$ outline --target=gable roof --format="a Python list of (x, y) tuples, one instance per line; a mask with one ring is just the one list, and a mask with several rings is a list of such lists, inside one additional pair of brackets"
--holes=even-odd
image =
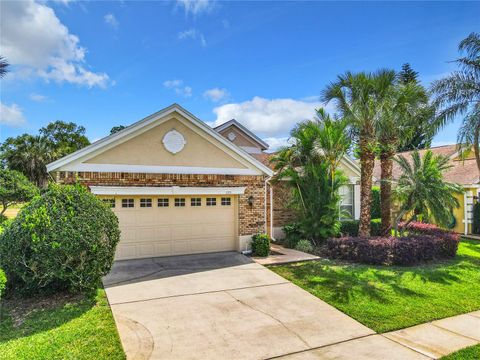
[(269, 147), (269, 145), (240, 123), (234, 119), (232, 119), (214, 128), (215, 131), (220, 132), (225, 129), (231, 126), (235, 126), (250, 138), (262, 148), (262, 150), (267, 150)]
[[(431, 150), (436, 155), (440, 155), (448, 157), (451, 161), (449, 163), (452, 167), (444, 173), (444, 179), (449, 182), (464, 185), (480, 184), (480, 175), (475, 158), (468, 158), (464, 160), (460, 159), (458, 147), (456, 144), (452, 144), (432, 148), (419, 150), (420, 155), (422, 158), (427, 150)], [(394, 161), (393, 168), (393, 179), (398, 179), (402, 172), (400, 166)], [(381, 179), (381, 172), (380, 161), (376, 160), (373, 174), (377, 179)], [(407, 160), (411, 158), (412, 151), (397, 153), (396, 156), (404, 156)]]
[(263, 164), (235, 145), (178, 104), (175, 103), (137, 122), (118, 132), (105, 137), (97, 141), (92, 144), (73, 153), (59, 159), (47, 165), (47, 171), (50, 172), (72, 163), (86, 160), (98, 154), (114, 145), (134, 137), (141, 132), (141, 130), (147, 127), (151, 127), (158, 123), (169, 114), (176, 112), (182, 116), (195, 126), (212, 137), (237, 155), (247, 163), (252, 166), (260, 172), (270, 176), (273, 175), (273, 171)]

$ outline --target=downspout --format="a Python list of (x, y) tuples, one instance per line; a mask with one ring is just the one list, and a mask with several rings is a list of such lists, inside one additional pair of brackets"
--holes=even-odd
[[(272, 215), (272, 207), (273, 209), (272, 202), (272, 195), (271, 184), (269, 184), (269, 182), (272, 178), (274, 176), (271, 176), (265, 179), (264, 188), (264, 217), (265, 221), (264, 230), (265, 233), (268, 233), (267, 214), (267, 185), (270, 185), (270, 215)], [(272, 216), (270, 216), (270, 236), (274, 241), (273, 236), (273, 235), (272, 228), (273, 230), (272, 223)]]

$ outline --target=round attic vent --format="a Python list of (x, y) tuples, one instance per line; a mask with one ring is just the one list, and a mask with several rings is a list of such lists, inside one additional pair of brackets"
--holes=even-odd
[(181, 151), (184, 147), (186, 143), (185, 139), (182, 134), (175, 130), (171, 130), (165, 134), (162, 141), (164, 146), (166, 150), (173, 154), (175, 154)]

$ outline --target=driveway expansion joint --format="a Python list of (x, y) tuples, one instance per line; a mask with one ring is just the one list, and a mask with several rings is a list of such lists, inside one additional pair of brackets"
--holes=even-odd
[(151, 298), (147, 299), (134, 300), (122, 302), (113, 302), (109, 304), (112, 306), (126, 304), (145, 302), (166, 299), (171, 298), (192, 296), (208, 294), (215, 293), (219, 293), (238, 290), (242, 290), (254, 288), (268, 287), (272, 286), (283, 285), (290, 283), (287, 281), (283, 282), (270, 284), (266, 284), (251, 286), (235, 288), (208, 291), (184, 294), (171, 295), (167, 296)]

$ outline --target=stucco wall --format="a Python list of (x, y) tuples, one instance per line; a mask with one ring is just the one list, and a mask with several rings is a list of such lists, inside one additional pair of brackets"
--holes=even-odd
[[(198, 134), (184, 124), (178, 118), (172, 118), (153, 128), (86, 161), (84, 163), (105, 164), (151, 165), (158, 166), (183, 166), (202, 167), (225, 168), (239, 168), (244, 169), (247, 167), (229, 155), (224, 145), (218, 144), (215, 145)], [(164, 135), (169, 131), (174, 129), (181, 133), (185, 139), (186, 143), (182, 151), (176, 154), (173, 154), (166, 150), (162, 142)]]

